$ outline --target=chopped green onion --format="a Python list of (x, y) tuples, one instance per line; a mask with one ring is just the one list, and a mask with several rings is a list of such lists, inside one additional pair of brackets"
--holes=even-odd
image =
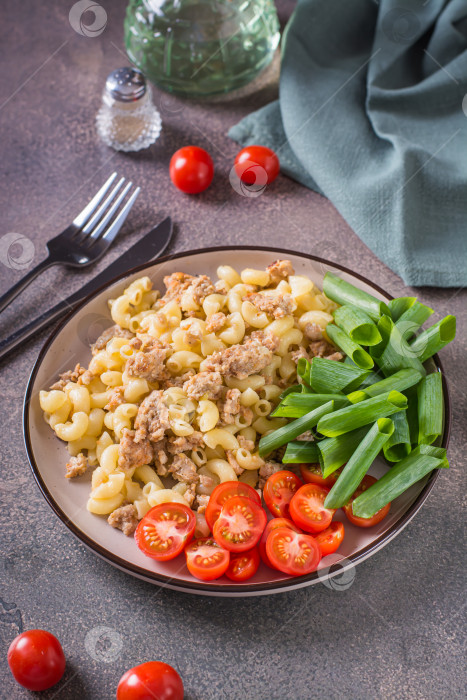
[(409, 427), (410, 439), (412, 446), (418, 445), (418, 434), (419, 430), (418, 425), (418, 394), (417, 387), (413, 386), (404, 392), (408, 400), (408, 405), (406, 415)]
[(407, 407), (407, 398), (399, 392), (395, 391), (391, 391), (384, 394), (366, 400), (334, 412), (329, 415), (325, 415), (318, 421), (317, 430), (324, 435), (330, 437), (334, 437), (345, 433), (373, 422), (380, 418), (385, 418)]
[(452, 315), (448, 315), (437, 323), (432, 326), (421, 333), (414, 340), (409, 347), (414, 356), (419, 358), (422, 363), (432, 356), (454, 339), (456, 332), (456, 317)]
[(297, 374), (307, 385), (311, 387), (311, 363), (305, 358), (301, 357), (297, 364)]
[(358, 288), (330, 272), (326, 272), (323, 282), (323, 290), (327, 297), (341, 305), (350, 304), (359, 308), (374, 320), (378, 320), (381, 315), (389, 313), (389, 310), (386, 304), (368, 293)]
[(357, 388), (369, 372), (356, 367), (324, 358), (314, 358), (311, 364), (305, 359), (301, 365), (303, 357), (298, 362), (297, 371), (299, 374), (312, 388), (316, 393), (337, 393), (343, 391), (351, 391)]
[(357, 390), (347, 395), (348, 400), (353, 404), (360, 402), (369, 398), (365, 391), (361, 390)]
[(394, 299), (387, 303), (390, 310), (392, 319), (396, 324), (400, 321), (409, 321), (418, 324), (419, 328), (434, 312), (430, 307), (426, 306), (419, 302), (416, 297), (399, 297), (401, 298)]
[(288, 443), (286, 451), (282, 459), (282, 463), (319, 463), (319, 454), (318, 443), (311, 441), (293, 441)]
[(397, 326), (405, 340), (408, 340), (423, 324), (434, 312), (431, 308), (426, 306), (416, 300), (415, 303), (409, 308), (395, 321), (395, 325)]
[(348, 502), (379, 453), (394, 431), (394, 425), (391, 419), (387, 418), (381, 418), (375, 422), (348, 461), (326, 498), (324, 504), (325, 508), (339, 508), (343, 506)]
[(404, 368), (411, 368), (418, 371), (423, 375), (427, 374), (421, 362), (412, 348), (403, 337), (400, 330), (388, 316), (383, 316), (378, 323), (378, 327), (386, 344), (382, 352), (380, 345), (372, 348), (372, 356), (386, 377)]
[(428, 375), (422, 380), (418, 386), (418, 427), (419, 425), (418, 440), (419, 444), (431, 444), (443, 433), (443, 423), (444, 407), (442, 381), (442, 377), (440, 372), (435, 372)]
[(423, 478), (435, 468), (444, 468), (449, 466), (446, 457), (446, 449), (425, 445), (421, 445), (416, 448), (404, 459), (392, 466), (388, 472), (353, 501), (352, 508), (354, 515), (358, 517), (370, 518), (388, 503), (392, 501), (403, 493), (414, 484)]
[(320, 454), (320, 462), (322, 467), (323, 475), (326, 478), (349, 460), (354, 451), (365, 436), (369, 430), (368, 425), (364, 427), (333, 438), (326, 438), (319, 442), (318, 446)]
[(363, 310), (351, 305), (344, 305), (337, 309), (333, 314), (335, 323), (356, 343), (367, 346), (375, 345), (381, 341), (381, 335), (372, 319)]
[(274, 417), (278, 416), (283, 417), (296, 418), (301, 417), (312, 410), (333, 399), (335, 408), (340, 408), (349, 405), (349, 401), (345, 395), (341, 394), (315, 394), (309, 393), (305, 394), (291, 393), (282, 401), (270, 415)]
[(392, 415), (391, 417), (394, 424), (394, 431), (383, 447), (384, 457), (391, 462), (397, 462), (405, 458), (411, 451), (411, 443), (409, 426), (405, 410)]
[(279, 395), (279, 399), (282, 401), (288, 394), (296, 392), (301, 392), (302, 388), (303, 385), (297, 384), (287, 388)]
[[(416, 385), (424, 377), (421, 373), (414, 369), (409, 368), (405, 368), (376, 383), (373, 384), (365, 389), (360, 389), (359, 392), (353, 392), (354, 393), (358, 393), (363, 390), (367, 397), (370, 397), (376, 396), (389, 391), (394, 390), (402, 392), (412, 386)], [(352, 393), (348, 395), (350, 402), (355, 403), (352, 397)]]
[(341, 328), (333, 324), (329, 324), (326, 328), (326, 333), (330, 340), (341, 349), (344, 353), (350, 357), (356, 365), (362, 369), (369, 370), (374, 366), (374, 361), (370, 355), (359, 345), (352, 340)]
[(308, 430), (314, 427), (322, 417), (333, 410), (334, 405), (334, 401), (328, 401), (327, 403), (311, 411), (300, 418), (269, 433), (261, 437), (259, 444), (259, 455), (262, 457), (267, 455), (279, 447), (289, 442)]

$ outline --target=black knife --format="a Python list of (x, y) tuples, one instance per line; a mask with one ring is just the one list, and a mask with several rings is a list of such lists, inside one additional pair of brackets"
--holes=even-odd
[(171, 218), (167, 217), (157, 226), (149, 232), (93, 279), (76, 292), (50, 309), (44, 312), (40, 317), (14, 332), (11, 336), (0, 342), (0, 361), (14, 349), (55, 320), (74, 308), (88, 295), (109, 281), (132, 268), (155, 259), (165, 251), (171, 239), (173, 231), (173, 226)]

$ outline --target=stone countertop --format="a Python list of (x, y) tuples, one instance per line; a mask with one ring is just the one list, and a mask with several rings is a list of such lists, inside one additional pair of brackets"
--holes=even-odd
[[(168, 252), (225, 244), (252, 244), (289, 247), (322, 256), (362, 272), (394, 295), (416, 294), (436, 309), (436, 317), (456, 312), (460, 326), (457, 341), (441, 352), (454, 406), (449, 470), (443, 472), (426, 504), (399, 537), (356, 569), (353, 584), (340, 591), (321, 585), (275, 596), (230, 600), (191, 596), (152, 586), (118, 571), (86, 549), (53, 514), (34, 483), (23, 446), (21, 422), (22, 399), (29, 374), (47, 333), (42, 334), (0, 367), (2, 405), (0, 509), (2, 540), (0, 611), (2, 698), (13, 700), (32, 696), (15, 684), (6, 666), (7, 645), (19, 631), (36, 627), (48, 629), (60, 638), (68, 658), (66, 673), (59, 685), (40, 696), (46, 700), (107, 700), (113, 698), (118, 680), (125, 670), (145, 660), (161, 659), (175, 666), (184, 678), (187, 700), (303, 700), (313, 698), (456, 698), (465, 695), (462, 653), (464, 638), (465, 551), (460, 537), (461, 503), (465, 484), (467, 296), (464, 290), (409, 289), (361, 242), (327, 200), (282, 176), (259, 198), (240, 197), (226, 182), (237, 148), (225, 132), (244, 115), (273, 99), (278, 91), (274, 66), (250, 91), (211, 102), (188, 103), (155, 90), (153, 95), (164, 122), (160, 140), (146, 152), (126, 155), (114, 152), (97, 142), (94, 120), (106, 74), (126, 62), (122, 41), (123, 0), (105, 3), (109, 20), (104, 32), (93, 39), (78, 35), (68, 23), (70, 3), (3, 0), (0, 28), (0, 50), (4, 64), (0, 76), (0, 124), (1, 136), (0, 247), (10, 231), (26, 236), (34, 264), (44, 256), (46, 241), (65, 226), (114, 168), (143, 187), (142, 193), (115, 247), (93, 270), (70, 272), (57, 268), (48, 271), (2, 315), (2, 336), (49, 304), (81, 286), (168, 213), (176, 223), (176, 235)], [(216, 173), (212, 188), (198, 197), (186, 197), (172, 187), (167, 172), (171, 153), (189, 142), (207, 148), (215, 159)], [(0, 293), (23, 275), (11, 262), (19, 252), (12, 249), (9, 257), (1, 250)], [(294, 3), (278, 2), (281, 19), (286, 19)]]

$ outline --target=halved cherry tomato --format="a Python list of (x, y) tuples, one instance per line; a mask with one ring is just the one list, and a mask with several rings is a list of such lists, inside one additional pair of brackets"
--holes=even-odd
[(269, 533), (273, 530), (279, 528), (288, 528), (300, 534), (301, 530), (289, 519), (280, 517), (278, 518), (274, 518), (268, 521), (265, 529), (259, 543), (259, 552), (262, 560), (268, 567), (275, 568), (267, 556), (266, 549), (266, 543)]
[(391, 503), (387, 504), (370, 518), (363, 518), (354, 515), (352, 508), (353, 500), (375, 483), (378, 480), (370, 475), (366, 475), (353, 495), (348, 503), (343, 508), (346, 516), (351, 523), (359, 527), (363, 527), (365, 528), (374, 526), (383, 520), (389, 512)]
[(261, 499), (257, 491), (247, 484), (236, 481), (227, 481), (216, 486), (211, 494), (205, 513), (206, 520), (212, 532), (216, 520), (219, 516), (221, 510), (226, 501), (233, 497), (238, 496), (249, 498), (261, 506)]
[(173, 155), (170, 161), (169, 171), (171, 180), (176, 187), (185, 193), (190, 194), (196, 194), (205, 190), (211, 184), (214, 173), (214, 167), (212, 159), (208, 152), (201, 148), (196, 146), (191, 145), (179, 149)]
[(24, 632), (15, 638), (10, 645), (7, 658), (10, 669), (16, 681), (26, 689), (34, 691), (43, 691), (53, 686), (62, 678), (65, 668), (65, 657), (60, 643), (54, 635), (45, 630), (33, 629)]
[(226, 576), (233, 581), (244, 581), (252, 577), (257, 572), (260, 561), (260, 555), (257, 547), (254, 548), (245, 552), (236, 553), (231, 555), (229, 567), (226, 571)]
[(117, 687), (116, 700), (150, 700), (155, 697), (158, 700), (183, 700), (184, 692), (183, 684), (180, 676), (175, 669), (166, 663), (154, 661), (150, 661), (139, 665), (128, 670), (121, 678)]
[(235, 159), (235, 171), (238, 177), (247, 185), (264, 185), (272, 183), (276, 178), (280, 170), (280, 164), (277, 155), (269, 148), (263, 146), (254, 145), (243, 148), (238, 154)]
[(230, 558), (230, 552), (220, 547), (214, 539), (210, 538), (200, 538), (190, 543), (185, 549), (187, 568), (193, 576), (204, 581), (213, 580), (218, 578), (223, 575), (229, 566)]
[(323, 477), (321, 465), (318, 463), (313, 463), (311, 464), (300, 464), (300, 470), (303, 481), (307, 483), (313, 483), (330, 488), (333, 486), (341, 472), (342, 468), (337, 470), (327, 477)]
[(266, 548), (267, 556), (277, 569), (285, 573), (295, 576), (311, 573), (316, 569), (321, 559), (321, 551), (318, 544), (312, 536), (302, 533), (296, 533), (288, 528), (278, 528), (271, 531), (267, 539)]
[(328, 509), (324, 507), (324, 502), (329, 491), (327, 488), (314, 484), (304, 484), (296, 493), (293, 497), (290, 503), (290, 515), (296, 525), (307, 532), (316, 533), (324, 531), (330, 524), (336, 509)]
[(289, 517), (289, 503), (294, 495), (302, 485), (301, 480), (292, 471), (282, 470), (271, 475), (267, 480), (263, 490), (263, 495), (266, 505), (274, 517)]
[(258, 543), (266, 525), (267, 517), (262, 507), (249, 498), (239, 497), (233, 497), (226, 501), (213, 527), (213, 536), (219, 545), (232, 552), (241, 552), (249, 550)]
[(323, 557), (333, 553), (338, 549), (344, 538), (344, 526), (342, 522), (336, 521), (331, 523), (329, 527), (315, 536), (315, 539), (319, 545)]
[(161, 504), (151, 508), (138, 525), (135, 534), (136, 543), (142, 552), (147, 556), (160, 561), (164, 561), (175, 558), (192, 538), (195, 530), (196, 518), (192, 510), (183, 504), (174, 502)]

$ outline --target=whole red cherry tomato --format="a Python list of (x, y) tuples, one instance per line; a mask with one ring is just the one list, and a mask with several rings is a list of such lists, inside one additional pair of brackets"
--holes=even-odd
[(237, 154), (234, 165), (236, 174), (242, 182), (248, 185), (264, 185), (272, 183), (278, 176), (280, 169), (280, 164), (277, 155), (269, 148), (263, 146), (253, 145), (244, 148)]
[(196, 146), (186, 146), (176, 151), (171, 158), (169, 170), (171, 180), (176, 187), (185, 193), (190, 194), (197, 194), (207, 189), (212, 181), (214, 173), (214, 167), (212, 159), (208, 152), (201, 148)]
[(11, 671), (16, 681), (25, 688), (32, 691), (43, 691), (53, 686), (62, 678), (65, 668), (65, 657), (59, 641), (54, 635), (44, 630), (34, 629), (22, 633), (13, 640), (8, 651), (8, 663)]
[(166, 663), (155, 661), (151, 661), (139, 665), (130, 669), (121, 677), (117, 689), (116, 700), (153, 700), (155, 697), (158, 700), (183, 700), (184, 692), (183, 684), (180, 676), (175, 669)]

